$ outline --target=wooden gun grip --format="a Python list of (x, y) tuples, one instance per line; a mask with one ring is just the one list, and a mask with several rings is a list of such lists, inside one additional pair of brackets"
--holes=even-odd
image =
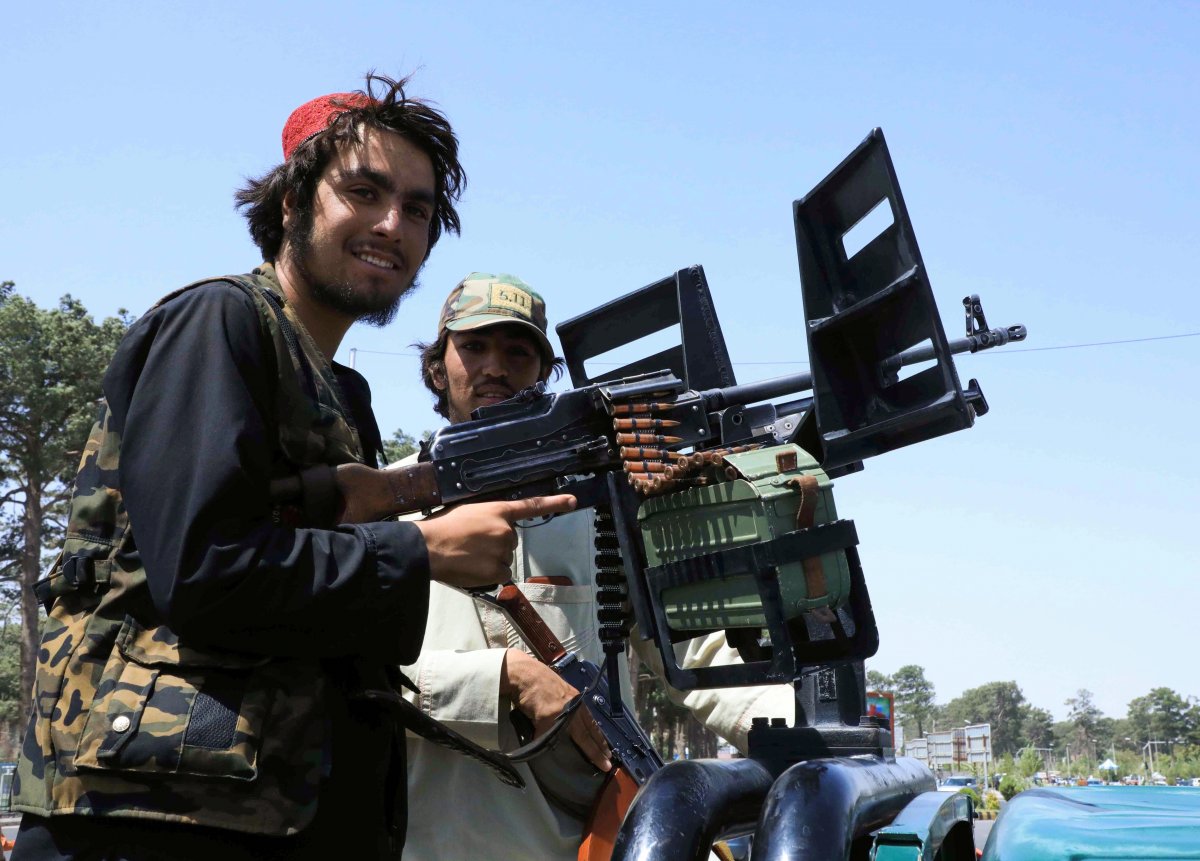
[(500, 589), (496, 600), (536, 656), (545, 663), (551, 665), (567, 655), (566, 649), (547, 625), (517, 586), (510, 583)]
[(583, 839), (577, 855), (578, 861), (610, 861), (618, 832), (627, 812), (640, 788), (639, 784), (627, 770), (618, 766), (608, 774), (598, 794), (585, 826)]

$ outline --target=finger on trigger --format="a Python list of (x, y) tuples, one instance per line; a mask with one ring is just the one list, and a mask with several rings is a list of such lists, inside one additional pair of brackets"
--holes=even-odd
[(544, 515), (565, 513), (574, 510), (576, 503), (575, 497), (569, 494), (560, 494), (555, 496), (535, 497), (512, 502), (509, 511), (509, 521), (523, 520)]

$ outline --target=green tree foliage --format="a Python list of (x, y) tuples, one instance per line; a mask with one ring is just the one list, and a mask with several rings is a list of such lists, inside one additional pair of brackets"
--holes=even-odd
[(1106, 758), (1105, 751), (1112, 751), (1115, 747), (1117, 741), (1121, 734), (1119, 729), (1124, 722), (1104, 715), (1096, 720), (1093, 739), (1095, 751), (1098, 761), (1102, 761)]
[(1094, 696), (1091, 691), (1084, 689), (1079, 689), (1074, 697), (1069, 698), (1063, 703), (1069, 707), (1069, 720), (1077, 726), (1083, 729), (1089, 736), (1094, 734), (1096, 723), (1102, 715), (1101, 711), (1094, 703)]
[(1028, 787), (1030, 782), (1012, 773), (1005, 773), (1001, 779), (999, 785), (999, 791), (1005, 800), (1011, 800), (1014, 796)]
[(1069, 719), (1055, 723), (1050, 712), (1027, 702), (1016, 682), (993, 682), (968, 690), (942, 707), (932, 702), (933, 688), (918, 665), (909, 665), (890, 675), (871, 669), (866, 672), (867, 688), (895, 693), (897, 726), (903, 726), (907, 739), (916, 739), (933, 730), (979, 723), (991, 723), (993, 752), (997, 762), (995, 773), (1013, 775), (1003, 789), (1007, 797), (1030, 786), (1033, 773), (1044, 770), (1057, 771), (1072, 777), (1110, 776), (1097, 768), (1102, 761), (1111, 757), (1119, 767), (1111, 775), (1118, 778), (1133, 775), (1149, 778), (1150, 758), (1146, 743), (1153, 740), (1154, 769), (1168, 779), (1200, 777), (1200, 703), (1195, 696), (1183, 696), (1169, 688), (1157, 688), (1130, 702), (1128, 716), (1115, 719), (1102, 714), (1089, 690), (1080, 689), (1066, 701)]
[(14, 292), (12, 281), (0, 285), (0, 529), (0, 579), (7, 583), (10, 599), (18, 606), (23, 635), (20, 653), (21, 713), (28, 709), (28, 693), (32, 687), (39, 625), (38, 606), (30, 589), (41, 573), (46, 553), (57, 544), (63, 528), (62, 518), (71, 480), (101, 395), (101, 377), (129, 322), (124, 313), (96, 324), (82, 304), (68, 295), (54, 309), (46, 310)]
[(867, 689), (879, 692), (889, 692), (893, 690), (893, 682), (892, 677), (876, 670), (867, 670), (865, 679)]
[(677, 757), (710, 758), (717, 756), (718, 738), (700, 722), (690, 710), (671, 699), (665, 682), (645, 671), (639, 672), (640, 666), (638, 659), (630, 655), (629, 666), (634, 692), (634, 709), (638, 722), (647, 732), (660, 755), (668, 762)]
[[(418, 441), (410, 435), (405, 433), (402, 429), (396, 429), (391, 438), (383, 441), (384, 453), (388, 463), (395, 463), (410, 455), (418, 450)], [(425, 437), (429, 436), (427, 431)]]
[(901, 667), (891, 676), (892, 690), (895, 695), (896, 723), (905, 727), (906, 738), (921, 738), (930, 727), (930, 721), (935, 709), (934, 700), (935, 693), (934, 686), (926, 679), (924, 670), (921, 666), (909, 664)]
[(971, 798), (973, 809), (978, 810), (983, 809), (983, 801), (979, 791), (971, 787), (963, 787), (957, 791), (960, 794), (964, 794)]
[[(999, 778), (998, 788), (1003, 798), (1008, 800), (1031, 785), (1031, 781), (1023, 776), (1018, 763), (1010, 752), (1000, 756), (996, 761), (994, 774)], [(989, 797), (993, 797), (989, 792)]]
[(0, 626), (0, 760), (14, 760), (19, 748), (19, 732), (22, 727), (24, 716), (21, 709), (20, 666), (21, 629), (19, 625), (10, 622), (6, 619)]
[(1042, 753), (1032, 748), (1025, 748), (1016, 763), (1016, 771), (1023, 778), (1030, 779), (1040, 771), (1045, 770), (1046, 763), (1042, 756)]
[(980, 724), (986, 723), (991, 725), (993, 751), (997, 753), (1015, 753), (1023, 744), (1023, 726), (1027, 713), (1025, 698), (1015, 681), (991, 682), (968, 690), (945, 706), (945, 717), (951, 725)]
[(1073, 697), (1068, 697), (1063, 704), (1067, 706), (1067, 719), (1055, 728), (1055, 747), (1061, 747), (1069, 768), (1077, 758), (1086, 760), (1079, 769), (1086, 772), (1096, 757), (1096, 740), (1098, 723), (1104, 716), (1093, 701), (1092, 692), (1081, 688)]
[(6, 724), (23, 717), (19, 711), (20, 691), (20, 627), (7, 621), (0, 626), (0, 724)]
[(1053, 740), (1053, 717), (1048, 710), (1027, 704), (1022, 709), (1021, 728), (1022, 746), (1047, 747)]
[(1118, 749), (1116, 752), (1116, 757), (1115, 761), (1118, 766), (1116, 774), (1118, 778), (1123, 776), (1136, 774), (1143, 770), (1143, 763), (1139, 753), (1133, 751)]
[(1143, 744), (1151, 740), (1170, 742), (1177, 740), (1200, 745), (1200, 710), (1194, 697), (1183, 697), (1168, 687), (1160, 687), (1152, 690), (1145, 696), (1136, 698), (1129, 703), (1128, 720), (1134, 743)]

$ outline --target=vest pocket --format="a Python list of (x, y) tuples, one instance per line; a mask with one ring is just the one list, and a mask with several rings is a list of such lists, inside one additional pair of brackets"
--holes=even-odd
[(181, 647), (172, 632), (164, 627), (145, 629), (127, 617), (99, 681), (93, 703), (81, 735), (75, 759), (76, 768), (146, 773), (181, 774), (251, 781), (257, 777), (260, 743), (275, 692), (265, 668), (270, 658)]

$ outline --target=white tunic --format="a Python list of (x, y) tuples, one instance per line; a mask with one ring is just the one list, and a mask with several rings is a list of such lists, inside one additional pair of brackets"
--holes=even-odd
[[(407, 861), (477, 861), (483, 857), (521, 861), (575, 861), (584, 823), (550, 804), (524, 765), (519, 766), (528, 783), (523, 790), (505, 786), (476, 761), (411, 735), (408, 740), (409, 807), (408, 834), (404, 854)], [(508, 716), (511, 704), (499, 694), (503, 649), (526, 647), (500, 611), (436, 582), (431, 586), (429, 619), (419, 661), (405, 670), (422, 692), (411, 696), (426, 712), (476, 742), (492, 749), (514, 749), (519, 743)], [(567, 648), (598, 664), (604, 662), (596, 624), (593, 512), (586, 510), (555, 518), (543, 525), (521, 530), (512, 578)], [(752, 716), (795, 718), (794, 696), (790, 685), (694, 691), (686, 695), (668, 688), (671, 698), (685, 705), (710, 729), (744, 752)], [(720, 632), (676, 646), (682, 666), (705, 666), (739, 661)], [(661, 679), (662, 660), (652, 642), (642, 640), (635, 629), (631, 637), (637, 655)], [(533, 576), (568, 576), (574, 585), (548, 585), (524, 582)], [(622, 684), (626, 703), (633, 707), (629, 682), (622, 665)]]

